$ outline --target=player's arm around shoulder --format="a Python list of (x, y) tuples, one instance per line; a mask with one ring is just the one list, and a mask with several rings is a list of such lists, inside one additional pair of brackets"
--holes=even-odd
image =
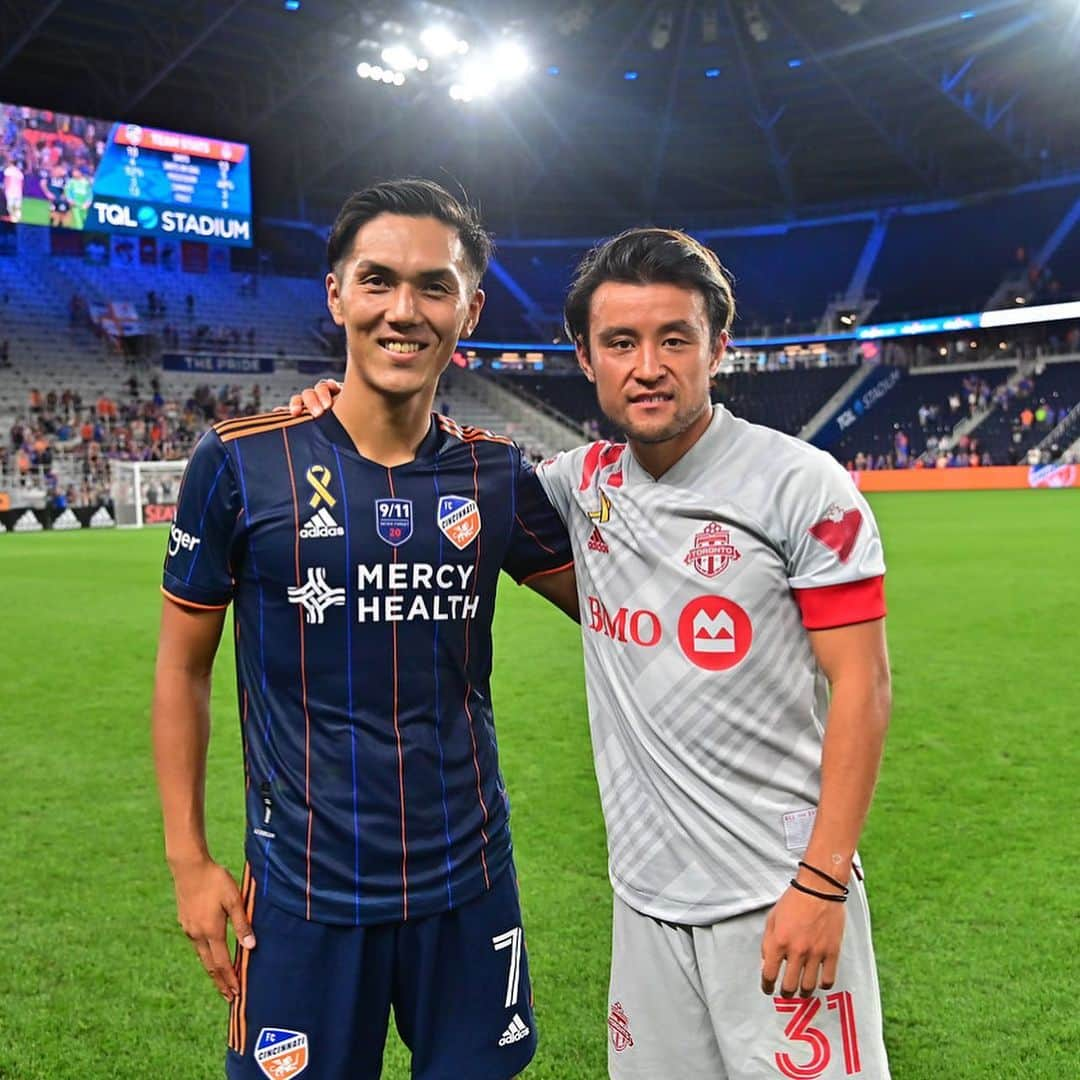
[(574, 621), (580, 623), (580, 608), (575, 573), (572, 567), (540, 575), (527, 580), (525, 584), (560, 609)]

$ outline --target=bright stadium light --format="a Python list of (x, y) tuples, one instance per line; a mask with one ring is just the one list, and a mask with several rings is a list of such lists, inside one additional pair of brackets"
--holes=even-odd
[(356, 71), (358, 76), (362, 78), (368, 78), (371, 73), (371, 65), (366, 62), (362, 62), (357, 65)]
[(420, 40), (426, 51), (433, 57), (442, 57), (447, 56), (458, 50), (459, 42), (457, 36), (445, 26), (434, 25), (426, 28), (420, 35)]
[(406, 78), (405, 74), (400, 71), (394, 73), (392, 79), (393, 85), (398, 86), (404, 85)]
[(498, 81), (496, 73), (487, 65), (474, 61), (463, 66), (460, 73), (461, 86), (467, 96), (462, 100), (469, 100), (490, 95), (496, 88)]
[(411, 71), (417, 68), (419, 61), (415, 53), (407, 46), (403, 44), (395, 44), (382, 50), (380, 59), (392, 69), (401, 72)]
[(386, 84), (391, 84), (394, 80), (395, 72), (384, 68), (381, 75), (381, 81)]
[(519, 43), (512, 41), (504, 41), (497, 46), (492, 57), (495, 78), (499, 81), (511, 81), (523, 77), (528, 71), (531, 65), (529, 57), (525, 50)]

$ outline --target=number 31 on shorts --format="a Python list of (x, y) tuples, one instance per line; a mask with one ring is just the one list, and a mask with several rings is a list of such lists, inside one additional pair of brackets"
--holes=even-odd
[[(797, 999), (773, 998), (777, 1012), (794, 1014), (784, 1030), (785, 1037), (791, 1041), (807, 1045), (811, 1059), (803, 1064), (797, 1064), (787, 1052), (777, 1052), (774, 1057), (779, 1071), (791, 1080), (815, 1080), (825, 1072), (832, 1058), (832, 1048), (826, 1033), (811, 1024), (821, 1008), (822, 1000), (817, 996)], [(828, 1009), (837, 1011), (839, 1016), (845, 1075), (856, 1075), (862, 1071), (851, 992), (843, 991), (827, 994), (824, 999)]]
[(523, 944), (523, 931), (520, 926), (516, 926), (506, 932), (496, 935), (492, 939), (493, 948), (497, 951), (509, 950), (509, 967), (505, 1003), (505, 1007), (509, 1008), (517, 1005), (519, 992), (521, 965), (521, 956)]

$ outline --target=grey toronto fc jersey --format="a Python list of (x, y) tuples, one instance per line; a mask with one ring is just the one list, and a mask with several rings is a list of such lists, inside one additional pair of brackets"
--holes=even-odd
[(820, 764), (828, 686), (814, 659), (807, 630), (838, 627), (884, 616), (883, 555), (876, 522), (844, 469), (830, 456), (794, 438), (736, 418), (717, 405), (710, 425), (698, 442), (658, 481), (645, 471), (623, 444), (599, 442), (561, 454), (540, 466), (537, 474), (571, 535), (579, 594), (590, 722), (597, 774), (608, 837), (611, 882), (616, 893), (636, 911), (671, 922), (704, 925), (773, 903), (784, 890), (810, 835), (820, 791)]

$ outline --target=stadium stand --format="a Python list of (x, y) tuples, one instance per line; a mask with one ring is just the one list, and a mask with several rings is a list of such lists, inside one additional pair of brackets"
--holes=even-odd
[[(714, 390), (714, 399), (725, 403), (738, 415), (752, 422), (764, 424), (795, 435), (815, 411), (853, 373), (850, 365), (807, 370), (734, 372), (718, 376)], [(602, 417), (597, 406), (594, 389), (578, 371), (554, 374), (533, 374), (502, 372), (493, 378), (567, 419), (579, 428), (585, 437), (594, 437), (596, 431), (611, 439), (619, 434)]]
[[(1036, 448), (1080, 402), (1080, 361), (1055, 358), (1042, 362), (1024, 375), (1014, 394), (995, 394), (993, 407), (987, 417), (974, 430), (973, 435), (995, 463), (1038, 463), (1042, 456)], [(1035, 459), (1028, 456), (1034, 449)]]
[(1026, 265), (1033, 248), (1038, 248), (1078, 196), (1074, 186), (997, 197), (935, 213), (895, 213), (891, 218), (885, 240), (869, 278), (869, 287), (882, 298), (874, 313), (874, 322), (948, 313), (981, 311), (1004, 276)]
[(950, 438), (955, 428), (978, 408), (981, 395), (988, 403), (993, 389), (1015, 372), (1015, 364), (987, 366), (913, 369), (871, 410), (867, 411), (829, 450), (848, 467), (891, 467), (896, 463), (897, 435), (902, 434), (908, 441), (901, 456), (913, 461), (929, 449), (936, 450), (941, 440)]
[[(834, 295), (845, 291), (869, 231), (867, 220), (797, 227), (701, 234), (732, 274), (737, 298), (736, 334), (779, 333), (814, 327)], [(563, 300), (575, 267), (589, 247), (585, 244), (560, 246), (516, 244), (499, 248), (498, 258), (519, 285), (556, 326), (560, 320)], [(502, 320), (502, 301), (495, 301)], [(484, 329), (483, 334), (490, 336), (492, 329)]]

